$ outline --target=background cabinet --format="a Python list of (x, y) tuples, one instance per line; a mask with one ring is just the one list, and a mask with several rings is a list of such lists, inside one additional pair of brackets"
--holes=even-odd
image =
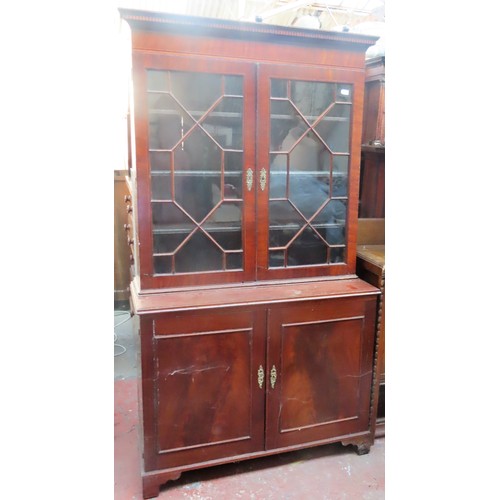
[(385, 428), (385, 219), (368, 218), (370, 219), (359, 219), (359, 229), (357, 259), (357, 274), (365, 281), (372, 284), (381, 290), (379, 301), (377, 316), (377, 323), (379, 331), (376, 349), (377, 353), (379, 376), (379, 396), (377, 412), (377, 432), (383, 433)]
[(359, 218), (385, 218), (385, 212), (385, 56), (367, 60), (366, 65), (365, 100), (364, 102), (361, 167)]
[(364, 454), (373, 442), (378, 373), (374, 354), (377, 289), (356, 277), (356, 239), (361, 133), (364, 85), (364, 51), (376, 38), (359, 35), (121, 10), (132, 31), (134, 99), (133, 132), (136, 156), (131, 175), (136, 275), (131, 285), (132, 310), (139, 316), (141, 347), (141, 393), (144, 440), (143, 484), (145, 498), (157, 496), (160, 483), (177, 478), (185, 470), (337, 441), (354, 445)]

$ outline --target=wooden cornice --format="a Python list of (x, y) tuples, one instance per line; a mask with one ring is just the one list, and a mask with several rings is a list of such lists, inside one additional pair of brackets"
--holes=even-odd
[(254, 39), (279, 42), (283, 38), (294, 39), (296, 43), (302, 43), (306, 44), (317, 43), (323, 44), (340, 43), (349, 45), (352, 50), (364, 52), (377, 41), (379, 37), (352, 33), (310, 29), (282, 26), (253, 22), (244, 22), (231, 20), (174, 14), (132, 9), (119, 8), (120, 15), (130, 26), (132, 30), (141, 30), (181, 33), (197, 36), (214, 36), (250, 40)]

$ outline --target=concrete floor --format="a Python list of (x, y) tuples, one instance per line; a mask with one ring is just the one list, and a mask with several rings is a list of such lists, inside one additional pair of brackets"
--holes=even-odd
[[(368, 455), (358, 456), (352, 446), (345, 447), (338, 443), (274, 456), (184, 473), (177, 481), (168, 483), (161, 488), (159, 499), (231, 500), (235, 499), (276, 500), (382, 500), (385, 495), (385, 453), (384, 436), (377, 438)], [(115, 500), (142, 500), (140, 470), (140, 453), (137, 390), (137, 337), (134, 332), (134, 317), (115, 327)], [(115, 325), (127, 319), (127, 315), (117, 316), (115, 311)]]

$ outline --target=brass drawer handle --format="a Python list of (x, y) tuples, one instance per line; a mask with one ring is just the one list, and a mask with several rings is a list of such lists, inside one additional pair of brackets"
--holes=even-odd
[(250, 168), (248, 168), (246, 174), (246, 183), (248, 191), (251, 191), (253, 186), (253, 170)]
[(262, 191), (264, 191), (266, 186), (267, 180), (267, 173), (265, 169), (266, 168), (262, 168), (260, 172), (260, 186)]
[(264, 388), (263, 387), (264, 377), (264, 370), (262, 366), (263, 365), (260, 365), (258, 371), (258, 384), (260, 389)]
[(274, 389), (277, 378), (277, 371), (275, 365), (273, 365), (271, 370), (270, 377), (271, 387)]

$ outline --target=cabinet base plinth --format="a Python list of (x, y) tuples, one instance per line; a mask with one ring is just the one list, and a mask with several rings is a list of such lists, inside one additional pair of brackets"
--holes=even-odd
[(370, 445), (366, 444), (357, 445), (356, 447), (356, 451), (358, 455), (361, 455), (368, 454), (370, 450)]
[(143, 490), (143, 498), (146, 499), (155, 498), (159, 496), (160, 486), (161, 486), (169, 481), (173, 481), (179, 479), (182, 472), (174, 472), (161, 472), (148, 474), (144, 474), (142, 478)]
[(373, 438), (369, 438), (365, 436), (366, 437), (349, 440), (343, 440), (342, 443), (343, 446), (352, 445), (356, 448), (356, 454), (361, 455), (368, 454), (373, 443)]
[(357, 455), (369, 454), (370, 448), (374, 441), (370, 434), (364, 433), (348, 437), (326, 440), (323, 442), (305, 443), (291, 447), (257, 452), (245, 455), (237, 455), (218, 459), (208, 462), (187, 465), (174, 469), (169, 469), (147, 472), (143, 472), (142, 478), (143, 484), (143, 498), (148, 499), (158, 497), (161, 486), (168, 482), (179, 479), (182, 473), (195, 470), (204, 469), (215, 466), (256, 459), (296, 451), (303, 449), (309, 448), (341, 442), (342, 446), (353, 445), (356, 449)]

